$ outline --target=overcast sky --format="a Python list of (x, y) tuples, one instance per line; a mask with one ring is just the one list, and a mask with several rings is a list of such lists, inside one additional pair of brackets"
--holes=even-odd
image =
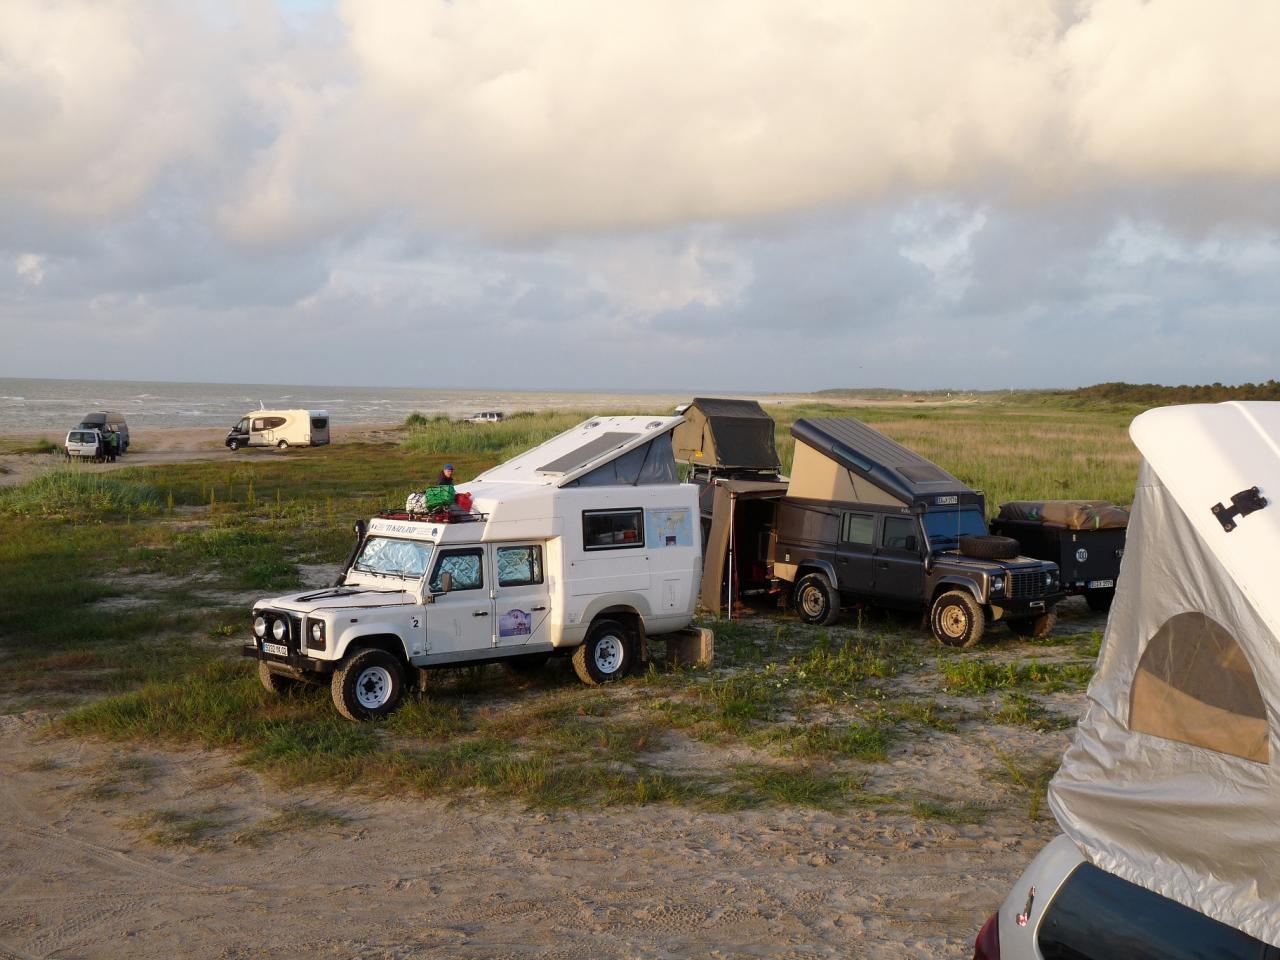
[(0, 376), (536, 388), (787, 390), (869, 386), (988, 388), (1078, 385), (1109, 380), (1230, 383), (1280, 376), (1280, 4), (1272, 0), (1046, 0), (762, 2), (747, 0), (288, 2), (3, 0), (0, 4)]

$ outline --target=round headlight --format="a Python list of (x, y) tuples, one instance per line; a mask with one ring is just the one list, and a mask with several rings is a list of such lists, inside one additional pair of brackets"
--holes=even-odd
[(287, 625), (284, 619), (276, 619), (272, 625), (272, 636), (278, 641), (282, 641), (286, 638), (287, 632)]
[(992, 590), (995, 592), (1001, 592), (1004, 587), (1004, 577), (997, 576), (992, 579)]
[(253, 630), (255, 635), (260, 638), (265, 637), (267, 629), (267, 621), (263, 616), (259, 615), (253, 619)]
[(311, 637), (316, 643), (322, 643), (324, 635), (323, 624), (317, 621), (312, 623), (310, 631)]

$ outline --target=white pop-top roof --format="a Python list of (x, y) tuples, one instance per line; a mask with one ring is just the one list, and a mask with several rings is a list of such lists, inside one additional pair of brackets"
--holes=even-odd
[[(1272, 630), (1280, 637), (1280, 591), (1276, 590), (1274, 565), (1280, 553), (1280, 402), (1230, 402), (1179, 406), (1149, 410), (1135, 418), (1129, 430), (1134, 443), (1210, 549)], [(1235, 529), (1228, 533), (1212, 509), (1218, 503), (1230, 510), (1232, 496), (1255, 486), (1271, 506), (1235, 519)]]
[(547, 486), (561, 486), (672, 429), (683, 421), (679, 417), (625, 416), (594, 417), (524, 453), (479, 475), (472, 484), (505, 483), (529, 483)]

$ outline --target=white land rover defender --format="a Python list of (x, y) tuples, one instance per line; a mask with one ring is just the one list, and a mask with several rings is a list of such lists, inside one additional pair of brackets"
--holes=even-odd
[(670, 435), (680, 418), (610, 417), (592, 419), (458, 487), (472, 496), (472, 509), (420, 514), (395, 511), (357, 524), (358, 541), (336, 586), (257, 602), (253, 610), (253, 634), (243, 652), (257, 659), (262, 684), (276, 693), (297, 682), (329, 682), (337, 711), (351, 720), (378, 718), (396, 709), (407, 685), (422, 683), (426, 668), (498, 661), (520, 668), (538, 666), (553, 654), (570, 654), (581, 681), (596, 685), (624, 676), (642, 656), (647, 636), (678, 631), (690, 624), (699, 588), (701, 558), (696, 487), (677, 482)]

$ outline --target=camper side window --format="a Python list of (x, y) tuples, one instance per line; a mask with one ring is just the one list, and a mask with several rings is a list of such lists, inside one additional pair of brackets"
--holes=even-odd
[(543, 582), (541, 555), (541, 548), (536, 545), (501, 547), (496, 550), (496, 566), (499, 586), (519, 586), (539, 584)]
[(264, 418), (255, 418), (252, 422), (252, 431), (260, 431), (266, 429), (265, 422), (266, 422)]
[(841, 534), (840, 538), (842, 542), (863, 545), (871, 545), (874, 540), (874, 532), (875, 520), (873, 515), (865, 514), (844, 513), (842, 520)]
[(644, 526), (642, 509), (607, 511), (583, 511), (583, 550), (596, 550), (644, 547)]
[(286, 424), (286, 419), (282, 417), (270, 417), (265, 419), (265, 429), (275, 429)]
[(894, 549), (910, 551), (916, 550), (918, 543), (916, 523), (913, 518), (903, 517), (885, 517), (884, 522), (881, 546), (887, 549)]

